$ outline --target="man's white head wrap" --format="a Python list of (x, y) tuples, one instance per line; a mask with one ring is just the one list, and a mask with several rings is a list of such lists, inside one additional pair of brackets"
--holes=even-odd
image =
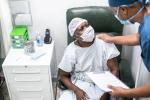
[(79, 25), (80, 25), (84, 22), (87, 22), (87, 20), (81, 18), (75, 17), (77, 18), (73, 18), (70, 22), (68, 27), (70, 35), (71, 36), (73, 36), (75, 31)]

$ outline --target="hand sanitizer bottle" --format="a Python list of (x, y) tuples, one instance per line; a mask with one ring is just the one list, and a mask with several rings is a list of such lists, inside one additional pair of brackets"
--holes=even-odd
[(42, 46), (43, 44), (42, 38), (41, 37), (39, 33), (38, 33), (36, 37), (36, 42), (37, 46)]

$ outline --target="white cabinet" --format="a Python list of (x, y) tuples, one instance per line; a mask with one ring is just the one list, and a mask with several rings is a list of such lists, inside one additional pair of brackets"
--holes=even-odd
[(30, 56), (24, 54), (24, 50), (22, 49), (15, 49), (11, 48), (2, 66), (3, 66), (4, 75), (6, 79), (7, 89), (8, 87), (9, 95), (11, 100), (53, 100), (53, 91), (52, 84), (51, 67), (55, 67), (51, 65), (55, 65), (56, 64), (52, 64), (54, 52), (54, 42), (51, 43), (53, 44), (45, 44), (41, 47), (36, 47), (36, 51), (41, 50), (42, 50), (47, 53), (43, 56), (35, 60), (32, 60)]

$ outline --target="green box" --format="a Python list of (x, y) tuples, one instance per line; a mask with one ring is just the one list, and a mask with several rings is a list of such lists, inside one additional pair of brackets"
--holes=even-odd
[(12, 47), (17, 48), (23, 48), (24, 47), (24, 43), (29, 40), (29, 38), (27, 26), (15, 26), (13, 29), (13, 30), (10, 35), (11, 37)]
[[(16, 26), (12, 29), (14, 30), (11, 32), (11, 37), (15, 39), (23, 38), (26, 39), (26, 38), (29, 39), (27, 27), (25, 26)], [(26, 36), (27, 34), (27, 38)]]

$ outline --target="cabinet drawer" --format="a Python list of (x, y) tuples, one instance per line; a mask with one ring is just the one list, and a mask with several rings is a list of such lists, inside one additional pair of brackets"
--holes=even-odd
[(35, 84), (40, 83), (40, 85), (46, 84), (50, 84), (48, 83), (51, 82), (51, 78), (50, 75), (46, 74), (9, 74), (8, 73), (7, 78), (10, 84), (11, 83), (16, 85), (21, 84), (22, 84), (22, 86), (26, 85), (27, 84), (31, 84), (31, 86)]
[[(9, 87), (11, 91), (14, 95), (15, 97), (13, 98), (19, 98), (16, 100), (52, 100), (50, 99), (51, 94), (53, 95), (52, 87), (51, 84), (52, 84), (50, 78), (49, 80), (49, 76), (45, 74), (40, 75), (34, 74), (27, 75), (21, 74), (19, 75), (9, 74), (7, 78), (8, 78), (8, 83), (11, 84)], [(27, 78), (31, 77), (30, 78), (30, 79)], [(32, 80), (33, 78), (34, 80), (34, 81)], [(25, 79), (22, 79), (23, 78)]]
[[(51, 97), (51, 92), (49, 91), (35, 92), (17, 92), (13, 90), (12, 89), (13, 94), (14, 98), (13, 96), (14, 99), (12, 100), (52, 100)], [(48, 95), (47, 96), (47, 94), (48, 94)]]
[(28, 98), (26, 99), (19, 99), (22, 100), (45, 100), (42, 98), (35, 98), (37, 99), (33, 98), (35, 99)]
[(33, 75), (31, 76), (23, 76), (19, 75), (21, 76), (15, 76), (14, 79), (15, 82), (42, 82), (43, 80), (41, 76), (36, 76), (38, 75), (34, 76)]
[(49, 71), (49, 68), (47, 67), (39, 67), (25, 66), (21, 66), (19, 67), (9, 67), (5, 68), (6, 73), (13, 74), (41, 74), (44, 73), (42, 74), (46, 73), (46, 75)]
[[(19, 95), (19, 99), (17, 100), (52, 100), (51, 97), (50, 93), (52, 92), (49, 91), (45, 91), (41, 92), (31, 92), (21, 93), (17, 94)], [(47, 94), (48, 94), (48, 95), (47, 96)]]

